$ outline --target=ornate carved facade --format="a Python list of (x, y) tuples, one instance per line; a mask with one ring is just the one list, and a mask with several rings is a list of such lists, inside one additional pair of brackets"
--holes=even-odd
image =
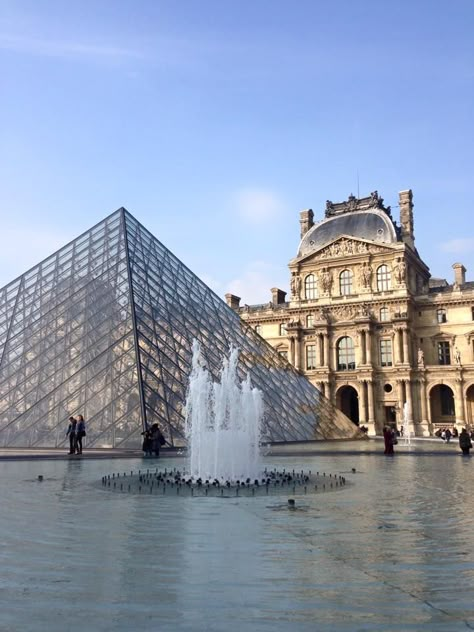
[(474, 283), (465, 281), (465, 268), (460, 262), (453, 265), (455, 276), (452, 285), (441, 279), (433, 279), (415, 247), (412, 194), (411, 190), (400, 192), (400, 225), (396, 223), (376, 191), (366, 198), (357, 199), (353, 196), (343, 203), (326, 202), (325, 218), (314, 224), (312, 210), (300, 212), (301, 240), (297, 256), (289, 262), (291, 295), (288, 302), (284, 291), (272, 288), (273, 301), (264, 305), (240, 307), (238, 296), (225, 295), (229, 304), (355, 423), (368, 427), (370, 434), (380, 434), (385, 424), (402, 425), (404, 404), (417, 436), (429, 436), (437, 427), (474, 425)]

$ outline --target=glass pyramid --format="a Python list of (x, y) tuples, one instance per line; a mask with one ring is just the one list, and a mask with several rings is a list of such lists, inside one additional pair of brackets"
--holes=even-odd
[(357, 433), (357, 428), (268, 344), (134, 218), (122, 208), (5, 287), (0, 290), (0, 447), (58, 447), (67, 445), (65, 434), (69, 415), (84, 414), (87, 426), (87, 447), (136, 448), (141, 445), (141, 431), (155, 422), (159, 423), (170, 445), (185, 445), (183, 410), (191, 364), (191, 348), (194, 337), (199, 340), (211, 374), (217, 378), (223, 355), (227, 355), (231, 344), (240, 348), (241, 379), (249, 371), (254, 385), (264, 392), (266, 410), (264, 439), (275, 442), (313, 439), (354, 437)]

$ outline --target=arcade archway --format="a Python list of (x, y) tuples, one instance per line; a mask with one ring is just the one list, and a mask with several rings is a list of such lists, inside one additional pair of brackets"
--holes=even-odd
[(453, 425), (456, 419), (455, 412), (455, 403), (453, 390), (447, 384), (440, 384), (433, 387), (430, 392), (430, 402), (431, 420), (434, 425)]
[(346, 416), (352, 420), (354, 424), (359, 425), (359, 401), (358, 394), (355, 388), (349, 385), (345, 385), (338, 390), (336, 398), (336, 405)]

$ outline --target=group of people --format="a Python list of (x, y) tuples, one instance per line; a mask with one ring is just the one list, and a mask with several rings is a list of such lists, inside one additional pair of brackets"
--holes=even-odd
[[(464, 427), (460, 434), (455, 427), (452, 431), (448, 428), (446, 428), (439, 432), (441, 434), (436, 433), (436, 436), (440, 436), (447, 443), (449, 443), (452, 437), (459, 438), (459, 445), (464, 455), (469, 455), (472, 444), (472, 439), (474, 439), (474, 430), (470, 434)], [(394, 454), (394, 445), (398, 444), (397, 435), (397, 431), (389, 426), (385, 426), (383, 431), (384, 443), (384, 453), (389, 455)]]
[(449, 443), (452, 437), (453, 438), (458, 438), (459, 434), (457, 429), (458, 428), (454, 427), (451, 429), (448, 427), (444, 428), (442, 428), (438, 429), (435, 433), (435, 437), (436, 436), (440, 438), (447, 443)]
[(145, 456), (154, 456), (158, 457), (160, 452), (160, 448), (167, 442), (159, 427), (157, 423), (154, 423), (151, 427), (142, 433), (143, 438), (143, 442), (142, 449)]
[(69, 418), (69, 425), (66, 434), (69, 438), (70, 447), (69, 454), (82, 454), (83, 447), (82, 442), (83, 439), (86, 435), (85, 421), (82, 415), (78, 415), (76, 418), (72, 416)]

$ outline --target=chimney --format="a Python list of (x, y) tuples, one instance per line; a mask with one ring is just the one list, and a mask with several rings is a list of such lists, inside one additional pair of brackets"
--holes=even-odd
[(285, 303), (286, 293), (286, 292), (277, 288), (273, 288), (271, 289), (272, 297), (272, 301), (273, 305), (277, 305)]
[(411, 189), (402, 191), (399, 194), (400, 221), (402, 240), (414, 250), (414, 234), (413, 203), (413, 194)]
[(313, 220), (314, 216), (312, 209), (308, 209), (300, 212), (300, 238), (302, 239), (303, 237), (314, 224)]
[(226, 293), (225, 296), (226, 302), (229, 307), (234, 310), (238, 310), (240, 306), (240, 302), (241, 298), (230, 293)]
[(460, 263), (456, 263), (451, 266), (453, 267), (455, 276), (454, 285), (457, 289), (465, 284), (465, 278), (466, 268)]

